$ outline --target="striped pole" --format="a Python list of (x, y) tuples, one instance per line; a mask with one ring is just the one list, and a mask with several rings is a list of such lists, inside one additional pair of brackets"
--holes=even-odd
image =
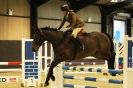
[(78, 85), (70, 84), (64, 84), (64, 88), (97, 88), (97, 87), (85, 86)]
[(12, 72), (17, 71), (21, 72), (22, 69), (19, 69), (16, 68), (12, 69), (0, 69), (0, 72)]
[(98, 78), (90, 77), (81, 77), (68, 75), (64, 75), (64, 77), (63, 75), (64, 79), (71, 79), (82, 80), (87, 81), (100, 82), (110, 83), (119, 84), (123, 84), (123, 80), (119, 80), (109, 79)]
[(15, 62), (0, 62), (0, 65), (21, 65), (21, 62), (17, 61), (13, 61)]
[(89, 68), (77, 67), (63, 66), (63, 70), (75, 70), (87, 72), (95, 72), (104, 73), (117, 74), (123, 74), (123, 70), (118, 70), (108, 69), (94, 68)]

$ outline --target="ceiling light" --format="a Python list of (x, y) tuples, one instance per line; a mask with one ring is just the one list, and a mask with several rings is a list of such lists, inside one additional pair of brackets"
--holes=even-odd
[(126, 0), (112, 0), (109, 2), (121, 2)]

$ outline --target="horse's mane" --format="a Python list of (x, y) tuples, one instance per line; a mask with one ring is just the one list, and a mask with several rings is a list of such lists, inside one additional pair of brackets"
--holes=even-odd
[(47, 27), (40, 28), (41, 30), (52, 31), (58, 31), (58, 29), (56, 28), (52, 28), (45, 26)]

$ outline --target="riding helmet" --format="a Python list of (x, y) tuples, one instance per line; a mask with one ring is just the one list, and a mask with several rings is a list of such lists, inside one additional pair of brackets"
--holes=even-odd
[(70, 9), (68, 5), (66, 4), (65, 4), (61, 6), (61, 10), (64, 11), (69, 11)]

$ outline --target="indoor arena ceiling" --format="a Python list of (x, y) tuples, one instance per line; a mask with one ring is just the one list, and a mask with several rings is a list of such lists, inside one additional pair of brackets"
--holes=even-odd
[[(85, 4), (84, 6), (86, 6), (86, 4), (91, 5), (106, 6), (110, 6), (116, 4), (117, 5), (119, 3), (123, 3), (119, 5), (123, 6), (122, 7), (122, 8), (130, 10), (133, 10), (133, 3), (132, 5), (133, 1), (133, 0), (126, 0), (123, 2), (110, 2), (113, 1), (123, 1), (121, 0), (59, 0), (62, 1), (66, 1), (70, 3), (73, 3), (75, 2), (75, 4), (79, 4), (79, 3), (82, 4), (86, 3)], [(127, 4), (128, 4), (128, 5), (127, 6)], [(73, 5), (74, 5), (74, 4), (73, 4)]]
[[(111, 0), (97, 0), (99, 1), (95, 2), (96, 4), (101, 5), (110, 5), (115, 4), (120, 2), (111, 2)], [(132, 3), (123, 8), (132, 9), (133, 11), (133, 6), (132, 2), (133, 4), (133, 0), (129, 0), (129, 2)]]
[[(102, 5), (100, 6), (105, 5), (107, 5), (105, 6), (116, 4), (120, 2), (110, 2), (113, 1), (122, 1), (120, 0), (61, 0), (59, 1), (64, 1), (77, 4), (82, 4), (82, 5), (86, 4), (91, 5), (91, 4), (96, 5)], [(45, 3), (46, 2), (51, 0), (29, 0), (27, 1), (38, 6)], [(130, 4), (125, 7), (123, 8), (132, 9), (133, 11), (133, 4)], [(127, 2), (133, 3), (133, 0), (124, 0)]]
[[(97, 1), (96, 1), (94, 5), (105, 6), (112, 6), (113, 8), (113, 4), (116, 8), (118, 5), (117, 5), (118, 3), (120, 7), (120, 9), (126, 12), (128, 12), (132, 14), (133, 14), (133, 0), (126, 0), (126, 2), (115, 2), (111, 2), (111, 0), (99, 0)], [(113, 0), (115, 1), (117, 0)], [(121, 3), (120, 5), (119, 3)]]
[[(100, 6), (104, 9), (105, 13), (107, 11), (108, 14), (121, 10), (126, 11), (124, 12), (129, 12), (133, 14), (133, 3), (132, 5), (133, 1), (133, 0), (124, 0), (126, 1), (120, 0), (61, 0), (59, 1), (64, 1), (68, 3), (70, 7), (71, 8), (76, 11), (77, 11), (84, 8), (85, 7), (91, 5)], [(51, 0), (28, 0), (29, 3), (33, 6), (39, 6)], [(110, 2), (112, 1), (119, 1), (117, 2)]]
[[(111, 15), (122, 11), (125, 12), (129, 13), (131, 14), (131, 18), (133, 18), (133, 0), (124, 0), (126, 1), (120, 0), (60, 0), (58, 1), (63, 1), (67, 3), (68, 3), (68, 4), (72, 10), (73, 9), (76, 13), (76, 11), (80, 11), (79, 10), (84, 8), (90, 5), (93, 5), (99, 7), (101, 12), (101, 32), (107, 32), (107, 25), (109, 17), (113, 16)], [(35, 28), (37, 25), (37, 10), (38, 6), (39, 6), (46, 3), (47, 2), (51, 0), (26, 0), (29, 2), (31, 10), (30, 8), (31, 19), (30, 17), (31, 24), (31, 28), (32, 32), (31, 35), (32, 37), (35, 31), (36, 31)], [(129, 24), (128, 22), (130, 29), (131, 27), (131, 23), (129, 19)], [(121, 2), (110, 2), (112, 1), (123, 1)], [(129, 32), (131, 33), (130, 30)], [(54, 1), (56, 0), (52, 0)]]

